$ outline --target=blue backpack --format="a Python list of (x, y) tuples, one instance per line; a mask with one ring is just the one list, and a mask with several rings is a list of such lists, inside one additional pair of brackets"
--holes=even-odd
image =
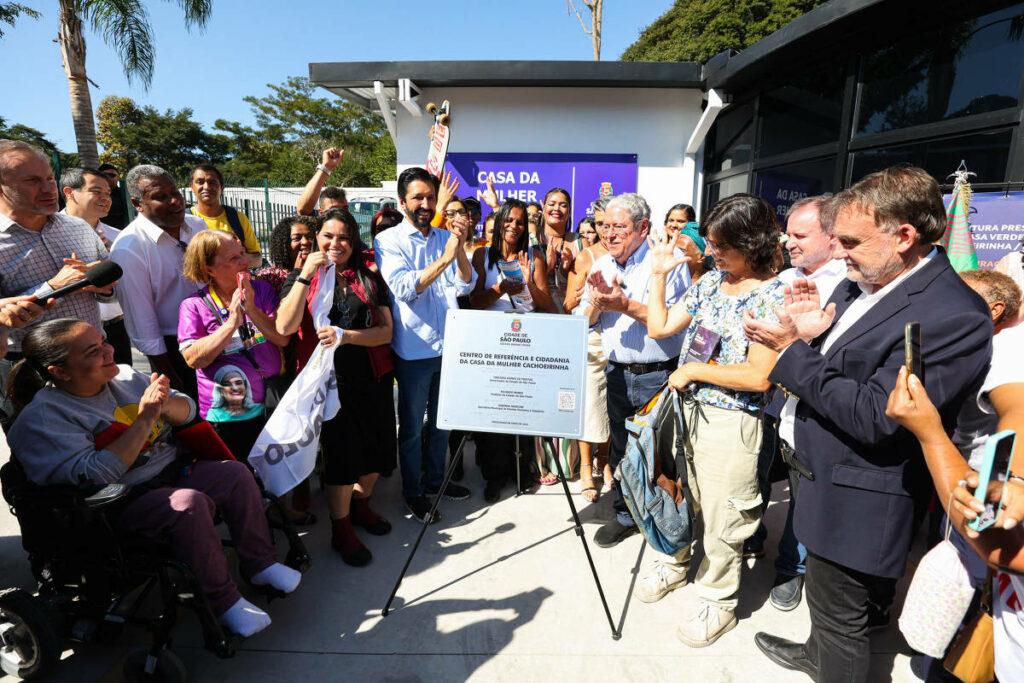
[(682, 457), (676, 460), (675, 453), (682, 453), (682, 442), (685, 434), (678, 394), (666, 386), (655, 395), (626, 425), (629, 434), (626, 452), (617, 472), (623, 497), (635, 521), (649, 544), (661, 553), (672, 555), (691, 544), (693, 538), (694, 505), (688, 486), (687, 473)]

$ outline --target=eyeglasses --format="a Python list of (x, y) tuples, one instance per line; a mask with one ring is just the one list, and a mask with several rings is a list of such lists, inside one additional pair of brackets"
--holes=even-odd
[(464, 217), (469, 215), (467, 210), (463, 209), (455, 210), (445, 211), (445, 216), (448, 218), (453, 218), (457, 216), (462, 216)]
[(606, 232), (629, 232), (633, 230), (633, 226), (625, 225), (620, 225), (609, 223), (605, 223), (603, 227)]

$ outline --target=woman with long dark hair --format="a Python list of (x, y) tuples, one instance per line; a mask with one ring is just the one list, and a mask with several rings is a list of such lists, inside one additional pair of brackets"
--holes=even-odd
[[(548, 281), (544, 253), (539, 249), (530, 247), (525, 203), (510, 198), (495, 213), (493, 238), (489, 247), (478, 249), (473, 255), (472, 264), (477, 273), (476, 287), (470, 296), (471, 308), (497, 311), (512, 310), (548, 312), (554, 311), (554, 304), (548, 289)], [(514, 471), (514, 436), (484, 433), (476, 433), (477, 462), (486, 481), (484, 497), (487, 502), (494, 502), (499, 498), (502, 487)], [(506, 268), (513, 268), (517, 265), (522, 278), (510, 278), (505, 275)]]
[[(332, 546), (348, 565), (361, 566), (371, 562), (372, 555), (355, 534), (353, 524), (361, 526), (374, 536), (387, 534), (392, 526), (369, 507), (369, 499), (378, 476), (395, 468), (396, 441), (393, 397), (394, 367), (390, 347), (393, 326), (386, 289), (381, 277), (366, 266), (357, 222), (346, 209), (330, 209), (321, 215), (317, 238), (318, 251), (310, 254), (302, 268), (293, 270), (284, 286), (277, 318), (278, 330), (284, 334), (294, 334), (319, 287), (334, 287), (334, 300), (329, 316), (330, 325), (316, 329), (317, 337), (325, 347), (338, 343), (334, 357), (341, 407), (336, 416), (322, 425), (321, 444), (325, 459), (324, 479), (329, 510), (332, 518)], [(334, 282), (323, 280), (329, 264), (335, 265)]]

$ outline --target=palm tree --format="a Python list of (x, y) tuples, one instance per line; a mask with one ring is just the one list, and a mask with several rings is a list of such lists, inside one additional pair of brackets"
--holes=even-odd
[[(83, 26), (86, 21), (119, 56), (125, 75), (129, 82), (140, 82), (147, 90), (152, 80), (155, 56), (149, 17), (142, 0), (58, 0), (60, 12), (58, 41), (69, 86), (70, 102), (80, 161), (84, 166), (96, 166), (98, 162), (97, 142), (89, 84), (97, 85), (88, 78), (86, 71), (86, 48)], [(183, 9), (186, 28), (204, 28), (212, 9), (212, 0), (174, 0)]]

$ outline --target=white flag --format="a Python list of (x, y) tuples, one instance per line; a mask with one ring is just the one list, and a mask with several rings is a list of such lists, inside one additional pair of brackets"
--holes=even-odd
[[(336, 415), (340, 407), (334, 364), (334, 346), (328, 348), (318, 343), (307, 363), (289, 388), (268, 420), (249, 455), (248, 461), (259, 474), (267, 491), (277, 496), (284, 494), (306, 478), (314, 469), (322, 424)], [(314, 324), (317, 329), (329, 325), (328, 315), (333, 304), (335, 267), (333, 263), (320, 273), (319, 288), (313, 301), (312, 311)]]

